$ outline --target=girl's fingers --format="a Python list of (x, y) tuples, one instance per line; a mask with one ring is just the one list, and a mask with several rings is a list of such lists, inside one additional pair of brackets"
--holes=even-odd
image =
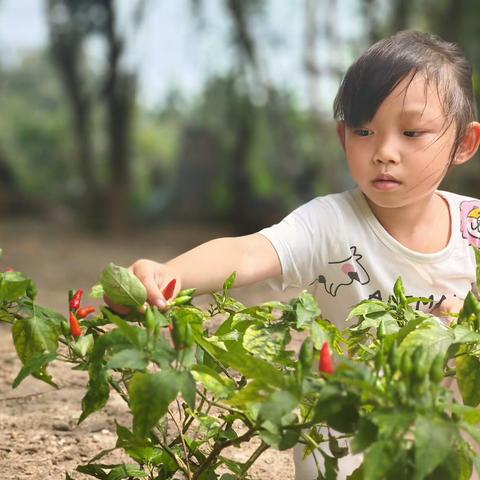
[(115, 312), (120, 314), (121, 315), (126, 315), (132, 310), (127, 307), (113, 303), (107, 296), (104, 296), (103, 299), (105, 303), (109, 308)]
[(139, 278), (144, 285), (147, 291), (147, 299), (150, 304), (159, 307), (160, 309), (164, 309), (167, 306), (166, 299), (165, 299), (157, 281), (153, 275), (147, 277)]
[(172, 278), (171, 274), (165, 266), (149, 260), (141, 260), (134, 263), (130, 268), (131, 270), (144, 285), (147, 291), (147, 300), (150, 305), (156, 306), (161, 309), (166, 309), (168, 305), (167, 301), (173, 299), (180, 288), (180, 283), (177, 279)]

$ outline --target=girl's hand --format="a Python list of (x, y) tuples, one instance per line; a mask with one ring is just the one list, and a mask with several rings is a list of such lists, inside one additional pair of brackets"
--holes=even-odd
[[(164, 310), (168, 307), (167, 300), (173, 300), (181, 289), (181, 280), (179, 275), (175, 273), (172, 269), (164, 264), (145, 259), (141, 259), (133, 263), (129, 268), (143, 284), (147, 291), (147, 302), (152, 305)], [(130, 309), (113, 303), (108, 297), (104, 297), (104, 301), (110, 308), (118, 313), (123, 314), (129, 313)], [(166, 294), (169, 298), (164, 298)]]
[(148, 303), (161, 309), (166, 309), (168, 300), (173, 300), (181, 289), (181, 280), (179, 275), (166, 265), (153, 261), (144, 259), (140, 259), (130, 266), (130, 270), (134, 273), (143, 284), (147, 291), (147, 299)]
[(441, 304), (434, 308), (431, 313), (441, 319), (445, 324), (449, 325), (455, 318), (450, 314), (458, 314), (463, 306), (463, 300), (455, 296), (449, 296), (444, 299)]

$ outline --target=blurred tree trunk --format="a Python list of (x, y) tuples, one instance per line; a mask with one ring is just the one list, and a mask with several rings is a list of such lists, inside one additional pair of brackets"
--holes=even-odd
[(85, 34), (74, 24), (72, 16), (67, 22), (61, 23), (58, 16), (66, 12), (64, 2), (60, 0), (48, 0), (47, 14), (50, 34), (50, 50), (61, 79), (71, 110), (75, 140), (78, 168), (84, 184), (84, 192), (80, 203), (84, 205), (84, 215), (87, 222), (93, 222), (98, 214), (98, 189), (95, 177), (93, 161), (93, 153), (90, 126), (91, 120), (91, 97), (85, 87), (85, 79), (82, 75), (82, 48)]
[[(51, 49), (54, 60), (58, 68), (72, 112), (79, 168), (85, 187), (85, 196), (82, 203), (85, 215), (91, 224), (97, 227), (106, 227), (112, 230), (121, 230), (127, 227), (131, 221), (130, 207), (132, 184), (130, 176), (129, 163), (131, 151), (131, 135), (136, 79), (134, 74), (125, 72), (122, 68), (120, 62), (124, 49), (124, 42), (116, 28), (116, 8), (114, 0), (48, 0), (48, 9)], [(85, 41), (91, 35), (99, 35), (106, 45), (106, 57), (104, 70), (102, 76), (105, 80), (101, 92), (102, 103), (106, 110), (106, 134), (108, 146), (108, 166), (109, 180), (104, 192), (99, 190), (94, 162), (93, 143), (91, 132), (92, 128), (94, 98), (98, 96), (94, 81), (85, 78), (83, 61)], [(139, 2), (133, 22), (140, 23), (143, 10), (143, 2)]]
[(129, 226), (131, 219), (131, 196), (132, 184), (130, 175), (129, 162), (131, 151), (131, 123), (135, 92), (135, 76), (121, 71), (119, 62), (124, 46), (123, 41), (116, 32), (115, 21), (115, 11), (112, 0), (100, 0), (106, 13), (105, 34), (108, 47), (107, 77), (103, 93), (105, 97), (107, 112), (109, 151), (110, 181), (108, 196), (108, 223), (111, 230), (117, 231)]
[(334, 192), (338, 190), (337, 180), (329, 157), (322, 156), (322, 145), (325, 139), (325, 135), (331, 135), (331, 129), (325, 129), (326, 120), (320, 108), (321, 100), (321, 79), (334, 78), (340, 82), (342, 73), (334, 63), (336, 59), (335, 55), (328, 57), (324, 65), (320, 65), (318, 59), (318, 40), (323, 30), (323, 49), (327, 52), (332, 52), (340, 43), (337, 33), (336, 24), (336, 16), (337, 0), (329, 0), (323, 11), (324, 15), (320, 19), (319, 10), (319, 3), (315, 0), (305, 0), (304, 7), (304, 32), (305, 32), (303, 49), (304, 67), (308, 85), (308, 98), (310, 115), (316, 147), (317, 154), (304, 167), (304, 172), (299, 178), (298, 185), (299, 195), (306, 200), (310, 199), (315, 193), (314, 183), (316, 178), (320, 178), (327, 191)]
[[(234, 110), (232, 114), (232, 123), (235, 133), (235, 138), (232, 153), (232, 161), (233, 165), (231, 182), (232, 186), (232, 219), (237, 229), (241, 233), (249, 232), (250, 228), (251, 212), (248, 212), (248, 207), (252, 193), (251, 183), (247, 165), (250, 148), (254, 138), (255, 118), (255, 111), (249, 99), (246, 95), (240, 100), (238, 105), (234, 105)], [(249, 3), (241, 0), (226, 0), (226, 7), (234, 26), (234, 42), (237, 47), (239, 55), (239, 71), (241, 76), (245, 76), (247, 64), (251, 64), (257, 69), (257, 62), (254, 42), (249, 30), (248, 21), (248, 11)]]

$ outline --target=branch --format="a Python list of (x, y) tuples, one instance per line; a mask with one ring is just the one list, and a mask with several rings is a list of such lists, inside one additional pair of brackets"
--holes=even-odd
[(218, 456), (222, 450), (230, 446), (240, 444), (251, 439), (255, 432), (254, 429), (249, 429), (246, 433), (239, 437), (223, 442), (216, 442), (212, 450), (206, 459), (202, 463), (193, 475), (192, 480), (199, 480), (200, 476)]
[(170, 409), (167, 409), (167, 410), (169, 414), (176, 426), (178, 431), (185, 457), (186, 465), (186, 470), (187, 478), (190, 480), (192, 477), (192, 473), (190, 468), (189, 457), (188, 451), (185, 442), (182, 429), (180, 425), (177, 421)]
[(267, 444), (262, 441), (260, 445), (251, 456), (241, 469), (239, 479), (243, 479), (245, 475), (250, 468), (263, 452), (270, 448)]

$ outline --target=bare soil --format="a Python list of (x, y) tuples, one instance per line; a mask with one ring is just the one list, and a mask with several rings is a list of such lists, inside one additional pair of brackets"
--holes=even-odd
[[(115, 447), (115, 419), (128, 427), (131, 421), (124, 403), (117, 395), (112, 394), (105, 410), (92, 415), (78, 427), (77, 421), (81, 412), (81, 399), (84, 395), (87, 376), (84, 372), (71, 371), (64, 363), (49, 368), (60, 388), (56, 390), (34, 379), (27, 379), (14, 391), (11, 385), (21, 366), (14, 349), (9, 327), (0, 324), (0, 480), (46, 479), (64, 480), (66, 471), (76, 480), (91, 478), (75, 472), (75, 466), (86, 462), (101, 450)], [(0, 262), (0, 271), (11, 266), (34, 279), (39, 289), (38, 303), (66, 313), (67, 307), (67, 289), (83, 288), (88, 291), (98, 280), (101, 270), (110, 262), (126, 266), (141, 257), (164, 261), (208, 239), (231, 234), (226, 228), (188, 227), (172, 226), (114, 236), (93, 236), (57, 221), (4, 220), (0, 222), (0, 246), (4, 252)], [(289, 480), (293, 478), (293, 463), (291, 451), (279, 452), (268, 450), (260, 458), (252, 471), (253, 478), (264, 480), (273, 478)], [(268, 300), (291, 298), (295, 292), (278, 293), (264, 284), (235, 290), (235, 296), (248, 305)], [(255, 445), (246, 445), (229, 453), (239, 460), (246, 460)], [(113, 462), (123, 458), (121, 452), (116, 451), (105, 460)], [(198, 303), (208, 305), (208, 297), (198, 297)]]

